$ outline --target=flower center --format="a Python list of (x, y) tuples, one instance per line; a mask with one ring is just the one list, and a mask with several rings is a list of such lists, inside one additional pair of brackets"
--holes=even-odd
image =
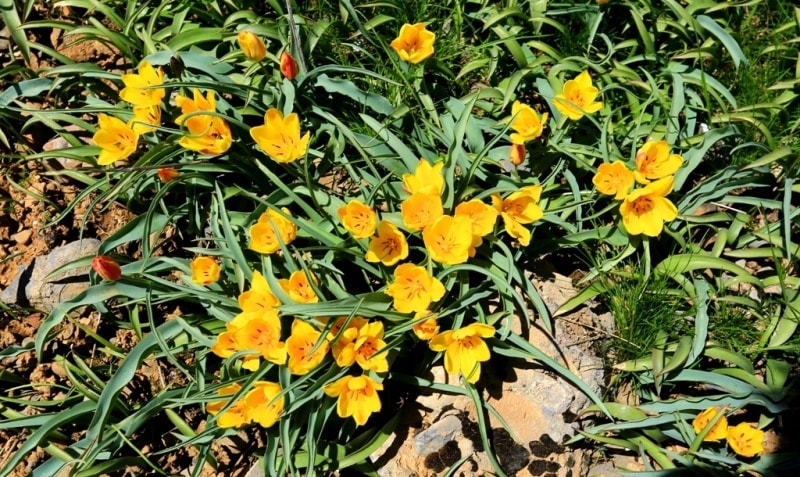
[(394, 255), (399, 248), (399, 243), (394, 237), (390, 237), (385, 239), (381, 243), (381, 248), (383, 252), (384, 256), (390, 256)]
[(640, 197), (634, 200), (632, 204), (632, 208), (633, 212), (637, 215), (642, 215), (646, 213), (651, 211), (654, 207), (653, 201), (650, 197), (644, 196), (646, 197)]

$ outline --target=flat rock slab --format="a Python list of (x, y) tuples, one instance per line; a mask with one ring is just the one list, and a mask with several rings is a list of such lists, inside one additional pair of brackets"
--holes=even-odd
[(96, 255), (101, 242), (95, 239), (83, 239), (53, 249), (49, 254), (35, 258), (33, 262), (27, 266), (20, 268), (15, 278), (7, 288), (0, 292), (0, 301), (6, 304), (33, 308), (49, 313), (57, 304), (70, 299), (87, 289), (89, 285), (88, 274), (90, 267), (86, 266), (68, 269), (54, 276), (47, 277), (56, 270), (79, 259)]

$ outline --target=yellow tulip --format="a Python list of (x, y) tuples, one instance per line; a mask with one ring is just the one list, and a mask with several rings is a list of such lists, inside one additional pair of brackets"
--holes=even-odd
[(125, 101), (132, 104), (136, 108), (143, 108), (160, 105), (166, 93), (164, 88), (157, 88), (163, 84), (163, 71), (160, 67), (156, 69), (146, 61), (142, 61), (138, 68), (138, 74), (124, 74), (121, 78), (125, 86), (120, 92), (120, 98)]
[(625, 164), (621, 161), (616, 161), (612, 163), (604, 163), (599, 166), (596, 173), (593, 178), (593, 182), (599, 193), (606, 195), (614, 195), (616, 200), (622, 200), (629, 192), (635, 181), (633, 172), (629, 170)]
[(189, 133), (180, 139), (179, 144), (187, 149), (207, 154), (222, 154), (228, 150), (232, 143), (232, 135), (228, 123), (223, 119), (217, 116), (208, 114), (191, 114), (200, 111), (216, 112), (215, 93), (209, 90), (205, 98), (198, 89), (193, 89), (193, 99), (182, 96), (176, 96), (176, 105), (181, 108), (182, 114), (175, 120), (176, 124), (186, 128)]
[(280, 395), (282, 391), (282, 387), (277, 383), (265, 381), (257, 381), (253, 383), (253, 389), (247, 393), (245, 400), (246, 416), (249, 421), (259, 423), (263, 428), (268, 428), (275, 424), (279, 419), (284, 407), (284, 397)]
[[(719, 413), (716, 407), (710, 407), (701, 412), (693, 421), (692, 424), (695, 433), (699, 434), (715, 417)], [(728, 425), (726, 417), (722, 415), (713, 427), (709, 430), (704, 439), (704, 441), (717, 441), (727, 438), (727, 433)]]
[(204, 285), (209, 285), (219, 280), (220, 274), (220, 267), (216, 260), (210, 257), (204, 256), (195, 258), (190, 264), (190, 267), (192, 271), (191, 281), (197, 284)]
[(402, 176), (405, 191), (412, 195), (419, 193), (441, 196), (444, 187), (444, 179), (442, 171), (445, 162), (439, 162), (432, 166), (427, 160), (420, 159), (416, 168), (414, 174), (407, 173)]
[(381, 403), (377, 391), (383, 390), (383, 385), (366, 376), (345, 376), (324, 387), (324, 393), (331, 397), (337, 397), (337, 415), (342, 418), (352, 417), (358, 426), (364, 425), (372, 413), (380, 411)]
[(578, 120), (582, 118), (585, 113), (594, 113), (598, 111), (602, 108), (603, 103), (595, 101), (599, 92), (597, 88), (593, 86), (591, 77), (588, 72), (585, 70), (575, 78), (567, 81), (564, 85), (562, 93), (556, 95), (553, 101), (556, 108), (563, 114), (572, 120)]
[(736, 426), (729, 426), (727, 432), (727, 441), (732, 450), (738, 454), (745, 457), (752, 457), (764, 451), (763, 443), (765, 435), (763, 431), (747, 423), (741, 423)]
[(453, 217), (444, 215), (425, 228), (422, 234), (425, 247), (434, 261), (444, 264), (453, 265), (466, 262), (469, 257), (469, 253), (473, 243), (472, 224), (469, 218), (464, 216)]
[(429, 343), (430, 349), (438, 352), (445, 351), (445, 370), (450, 374), (460, 373), (469, 383), (475, 383), (480, 377), (480, 363), (490, 359), (490, 351), (483, 339), (495, 335), (495, 329), (490, 325), (474, 323), (460, 329), (446, 331), (434, 337)]
[(340, 331), (335, 335), (331, 335), (331, 340), (338, 334), (338, 339), (332, 343), (331, 351), (338, 366), (347, 367), (357, 363), (364, 370), (371, 370), (379, 373), (388, 372), (387, 352), (383, 351), (387, 344), (383, 341), (384, 329), (383, 324), (379, 321), (371, 322), (361, 317), (353, 317), (342, 330), (346, 318), (341, 318), (336, 322), (342, 322), (339, 326)]
[(242, 293), (238, 297), (238, 303), (243, 312), (260, 311), (266, 311), (278, 306), (280, 306), (280, 302), (271, 291), (269, 285), (263, 275), (256, 270), (254, 270), (250, 289)]
[(303, 375), (308, 373), (318, 366), (324, 359), (329, 349), (329, 344), (325, 338), (320, 343), (321, 333), (309, 324), (299, 319), (294, 319), (292, 326), (291, 334), (286, 341), (287, 351), (289, 356), (287, 365), (291, 374)]
[(337, 212), (340, 221), (346, 230), (352, 234), (354, 238), (359, 239), (368, 238), (374, 234), (377, 224), (377, 215), (371, 207), (357, 200), (352, 200), (345, 205), (339, 208)]
[[(288, 245), (296, 238), (297, 232), (297, 228), (296, 224), (271, 208), (261, 215), (257, 223), (250, 227), (249, 231), (250, 239), (249, 248), (257, 252), (264, 254), (271, 254), (280, 250), (280, 242), (284, 245)], [(292, 216), (287, 208), (280, 209), (287, 215)]]
[(443, 215), (443, 208), (441, 198), (439, 195), (420, 193), (415, 193), (409, 198), (401, 202), (401, 214), (405, 227), (413, 231), (419, 230), (423, 229)]
[(635, 160), (636, 169), (634, 175), (637, 182), (645, 185), (650, 183), (650, 180), (660, 179), (673, 174), (678, 170), (683, 163), (683, 158), (677, 154), (670, 154), (669, 146), (665, 141), (647, 141), (637, 152)]
[(98, 158), (98, 165), (108, 165), (128, 157), (135, 152), (137, 147), (139, 136), (133, 128), (121, 120), (117, 118), (103, 114), (99, 114), (98, 119), (99, 128), (93, 136), (94, 143), (102, 148)]
[[(412, 330), (418, 339), (425, 341), (430, 340), (439, 333), (439, 327), (437, 323), (437, 315), (433, 314), (428, 310), (415, 313), (414, 320), (420, 320), (412, 328)], [(429, 317), (423, 320), (421, 320), (426, 317)]]
[(472, 234), (482, 237), (489, 234), (493, 231), (499, 213), (497, 209), (477, 199), (475, 199), (458, 204), (455, 209), (455, 216), (464, 216), (470, 219), (472, 227)]
[[(221, 428), (240, 427), (250, 422), (247, 416), (247, 407), (244, 399), (240, 399), (235, 402), (217, 418), (217, 423)], [(228, 400), (222, 401), (209, 402), (206, 406), (207, 411), (212, 415), (216, 415), (228, 404)], [(218, 395), (223, 396), (233, 396), (241, 389), (241, 385), (237, 383), (219, 388)]]
[(133, 108), (134, 115), (132, 121), (132, 129), (138, 134), (145, 134), (152, 131), (161, 124), (161, 105), (152, 105), (154, 106), (140, 107)]
[(233, 339), (237, 347), (237, 351), (249, 350), (257, 352), (261, 357), (273, 363), (281, 365), (285, 364), (287, 355), (286, 344), (280, 340), (281, 336), (281, 323), (276, 308), (260, 312), (243, 312), (243, 324), (234, 331)]
[(662, 232), (664, 223), (673, 220), (677, 217), (677, 208), (666, 196), (671, 192), (673, 185), (673, 177), (669, 176), (653, 182), (641, 189), (637, 189), (627, 195), (619, 208), (625, 228), (630, 235), (637, 235), (642, 234), (653, 237), (657, 236)]
[(392, 41), (390, 45), (402, 60), (414, 64), (421, 62), (433, 55), (434, 49), (435, 34), (427, 30), (423, 23), (412, 24), (405, 24), (402, 26), (398, 37)]
[(256, 142), (259, 148), (278, 163), (289, 163), (305, 156), (307, 151), (310, 138), (310, 132), (306, 132), (301, 138), (301, 133), (299, 119), (297, 113), (292, 113), (284, 118), (281, 112), (271, 107), (265, 114), (265, 125), (250, 128), (250, 135)]
[(543, 216), (543, 211), (538, 205), (542, 189), (542, 187), (537, 185), (521, 187), (520, 190), (510, 194), (506, 199), (501, 199), (499, 195), (492, 195), (492, 201), (494, 206), (502, 218), (507, 233), (518, 240), (522, 246), (527, 246), (530, 242), (531, 234), (529, 230), (522, 226), (540, 220)]
[(285, 293), (294, 301), (300, 303), (317, 303), (319, 299), (313, 289), (304, 271), (296, 271), (291, 274), (289, 279), (280, 279), (279, 284)]
[(530, 106), (515, 100), (512, 106), (512, 118), (511, 127), (515, 132), (510, 135), (511, 142), (516, 145), (520, 145), (537, 138), (541, 136), (548, 117), (548, 113), (540, 114)]
[(408, 257), (409, 250), (407, 241), (403, 233), (392, 223), (383, 219), (379, 224), (377, 235), (371, 239), (368, 250), (365, 257), (368, 262), (380, 262), (387, 266), (391, 266)]
[(266, 46), (263, 40), (251, 31), (243, 30), (237, 33), (237, 41), (246, 58), (252, 61), (258, 62), (264, 59), (266, 55)]
[(387, 286), (385, 293), (393, 298), (393, 304), (396, 310), (402, 313), (417, 312), (427, 310), (430, 304), (439, 300), (445, 295), (445, 289), (442, 283), (436, 278), (431, 276), (425, 268), (409, 263), (398, 265), (394, 273), (395, 280)]

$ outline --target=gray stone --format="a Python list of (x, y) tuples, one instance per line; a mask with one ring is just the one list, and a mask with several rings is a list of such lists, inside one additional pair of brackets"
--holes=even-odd
[[(53, 169), (76, 169), (82, 167), (87, 164), (81, 161), (64, 157), (57, 157), (54, 160), (49, 158), (48, 163)], [(43, 151), (52, 151), (70, 148), (72, 146), (67, 140), (60, 136), (56, 136), (43, 145)], [(84, 130), (76, 126), (68, 126), (64, 129), (69, 132), (78, 133)], [(89, 145), (89, 140), (84, 138), (83, 141)]]
[(0, 50), (8, 50), (10, 46), (10, 29), (6, 26), (0, 30)]
[(87, 289), (89, 285), (88, 276), (89, 266), (67, 269), (49, 278), (55, 270), (81, 258), (95, 255), (100, 245), (100, 241), (93, 239), (84, 239), (54, 249), (47, 255), (35, 258), (33, 262), (26, 267), (20, 267), (17, 275), (10, 285), (0, 293), (0, 300), (9, 305), (15, 305), (34, 308), (49, 313), (59, 303), (70, 299)]
[(245, 476), (246, 477), (265, 477), (265, 474), (259, 462), (257, 464), (251, 467)]
[(423, 456), (439, 451), (442, 447), (462, 432), (461, 422), (456, 416), (451, 414), (434, 423), (429, 427), (414, 437), (414, 449), (417, 454)]

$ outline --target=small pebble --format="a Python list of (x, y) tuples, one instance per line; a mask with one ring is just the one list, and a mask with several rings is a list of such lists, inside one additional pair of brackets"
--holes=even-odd
[(10, 237), (13, 240), (19, 245), (27, 245), (30, 241), (34, 232), (30, 229), (26, 229), (15, 234)]

